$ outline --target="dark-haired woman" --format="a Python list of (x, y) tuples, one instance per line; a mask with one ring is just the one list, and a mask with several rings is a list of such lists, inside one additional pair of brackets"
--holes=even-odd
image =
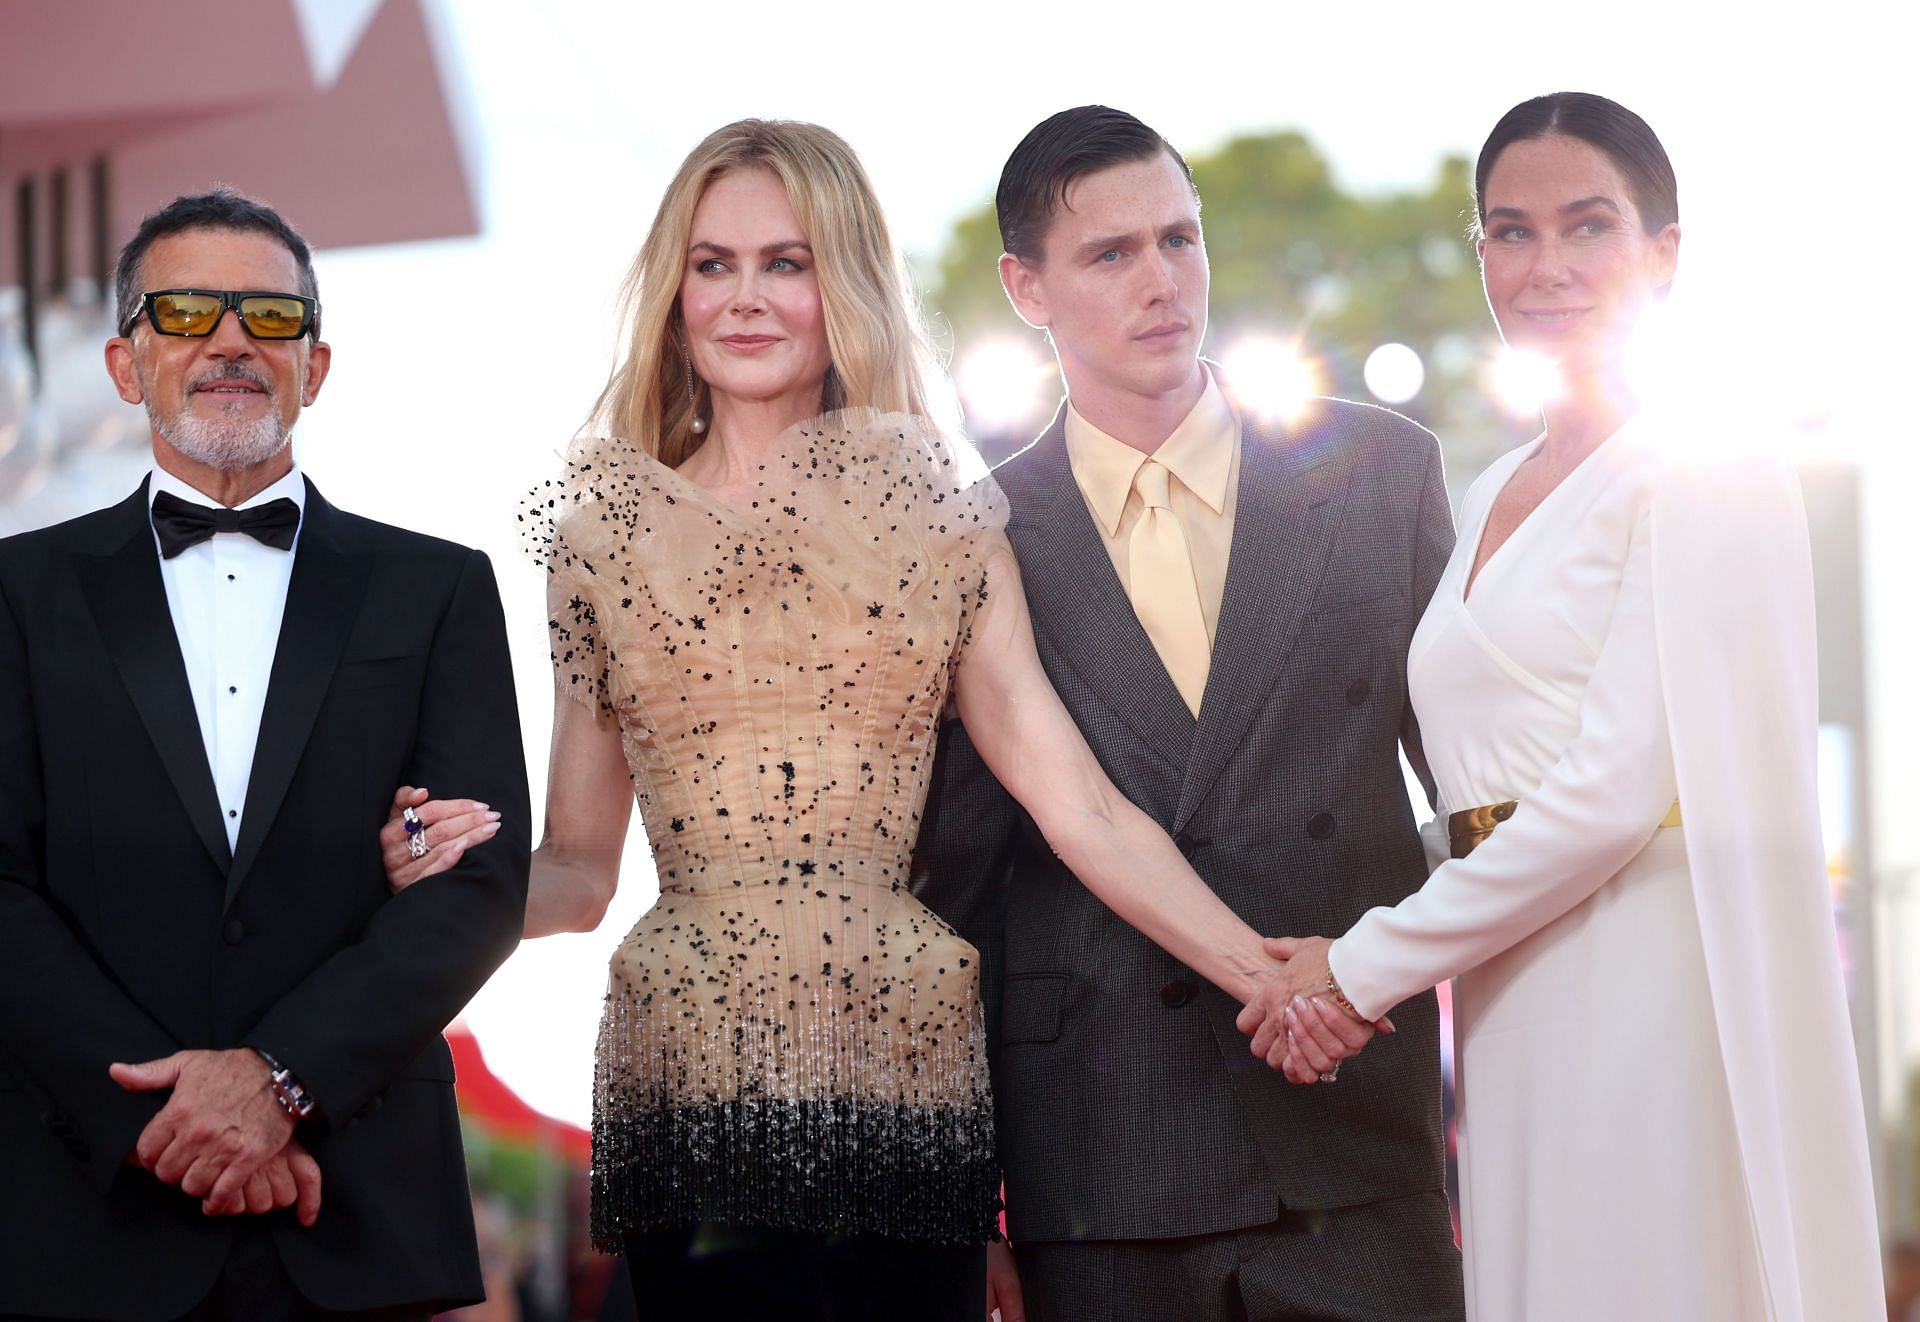
[(1676, 275), (1680, 235), (1674, 173), (1656, 137), (1639, 117), (1603, 97), (1563, 93), (1520, 104), (1497, 125), (1477, 163), (1479, 242), (1487, 299), (1507, 343), (1551, 359), (1562, 381), (1540, 437), (1491, 465), (1463, 501), (1458, 549), (1409, 648), (1409, 683), (1449, 831), (1429, 884), (1397, 906), (1372, 910), (1343, 937), (1280, 942), (1289, 986), (1316, 993), (1254, 1044), (1302, 1084), (1324, 1079), (1356, 1040), (1339, 1007), (1370, 1018), (1443, 979), (1454, 978), (1469, 1313), (1480, 1322), (1847, 1320), (1882, 1316), (1877, 1240), (1861, 1104), (1824, 871), (1814, 779), (1816, 700), (1810, 558), (1798, 489), (1783, 463), (1639, 408), (1624, 367), (1629, 334)]

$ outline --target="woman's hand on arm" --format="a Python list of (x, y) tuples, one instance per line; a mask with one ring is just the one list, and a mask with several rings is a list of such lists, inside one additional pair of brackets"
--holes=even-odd
[(1260, 938), (1198, 876), (1163, 829), (1116, 790), (1055, 693), (1038, 658), (1018, 570), (1010, 549), (1001, 541), (987, 553), (988, 596), (974, 621), (973, 637), (954, 681), (957, 710), (986, 766), (1032, 816), (1058, 857), (1110, 908), (1168, 952), (1243, 1003), (1250, 1002), (1280, 965), (1262, 949)]
[[(484, 803), (469, 799), (431, 800), (428, 789), (402, 785), (394, 795), (388, 820), (378, 833), (382, 859), (392, 893), (397, 894), (422, 878), (446, 871), (457, 864), (467, 849), (492, 838), (499, 829), (500, 814)], [(428, 848), (423, 855), (415, 859), (408, 848), (404, 812), (412, 808)]]
[[(533, 855), (523, 936), (536, 937), (563, 931), (585, 931), (597, 926), (617, 888), (620, 861), (632, 808), (632, 789), (617, 726), (599, 724), (591, 709), (563, 694), (557, 694), (549, 774), (545, 839)], [(433, 800), (424, 788), (404, 786), (395, 792), (389, 819), (379, 832), (382, 859), (393, 893), (453, 867), (467, 849), (491, 839), (498, 829), (500, 814), (483, 803), (466, 799)], [(416, 859), (408, 848), (404, 811), (412, 808), (430, 848)]]

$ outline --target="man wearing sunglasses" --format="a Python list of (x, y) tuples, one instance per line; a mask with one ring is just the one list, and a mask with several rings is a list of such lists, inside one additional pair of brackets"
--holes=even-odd
[[(295, 466), (290, 436), (331, 367), (308, 245), (269, 207), (226, 190), (180, 199), (145, 220), (118, 263), (119, 334), (106, 345), (107, 368), (122, 398), (147, 410), (155, 463), (148, 480), (117, 506), (0, 542), (0, 1179), (0, 1318), (411, 1318), (482, 1295), (446, 1046), (439, 1032), (517, 942), (525, 900), (529, 807), (501, 610), (487, 559), (478, 552), (353, 516), (330, 505)], [(439, 880), (390, 897), (374, 842), (396, 783), (470, 785), (497, 809), (495, 847), (464, 857)], [(462, 851), (465, 839), (422, 843)]]

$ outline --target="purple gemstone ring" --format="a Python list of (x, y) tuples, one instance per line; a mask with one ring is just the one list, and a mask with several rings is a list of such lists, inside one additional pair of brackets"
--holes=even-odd
[(429, 851), (431, 846), (427, 840), (425, 826), (412, 807), (404, 807), (402, 813), (403, 824), (409, 856), (414, 859), (423, 858)]

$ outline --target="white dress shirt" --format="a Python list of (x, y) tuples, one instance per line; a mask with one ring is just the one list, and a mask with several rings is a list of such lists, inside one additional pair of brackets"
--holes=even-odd
[[(270, 675), (280, 631), (298, 538), (292, 551), (278, 551), (243, 533), (216, 533), (209, 539), (159, 563), (168, 603), (231, 849), (237, 843)], [(298, 467), (236, 508), (247, 509), (286, 496), (304, 510), (305, 484)], [(199, 505), (218, 507), (220, 503), (156, 466), (149, 487), (149, 502), (162, 490)]]

